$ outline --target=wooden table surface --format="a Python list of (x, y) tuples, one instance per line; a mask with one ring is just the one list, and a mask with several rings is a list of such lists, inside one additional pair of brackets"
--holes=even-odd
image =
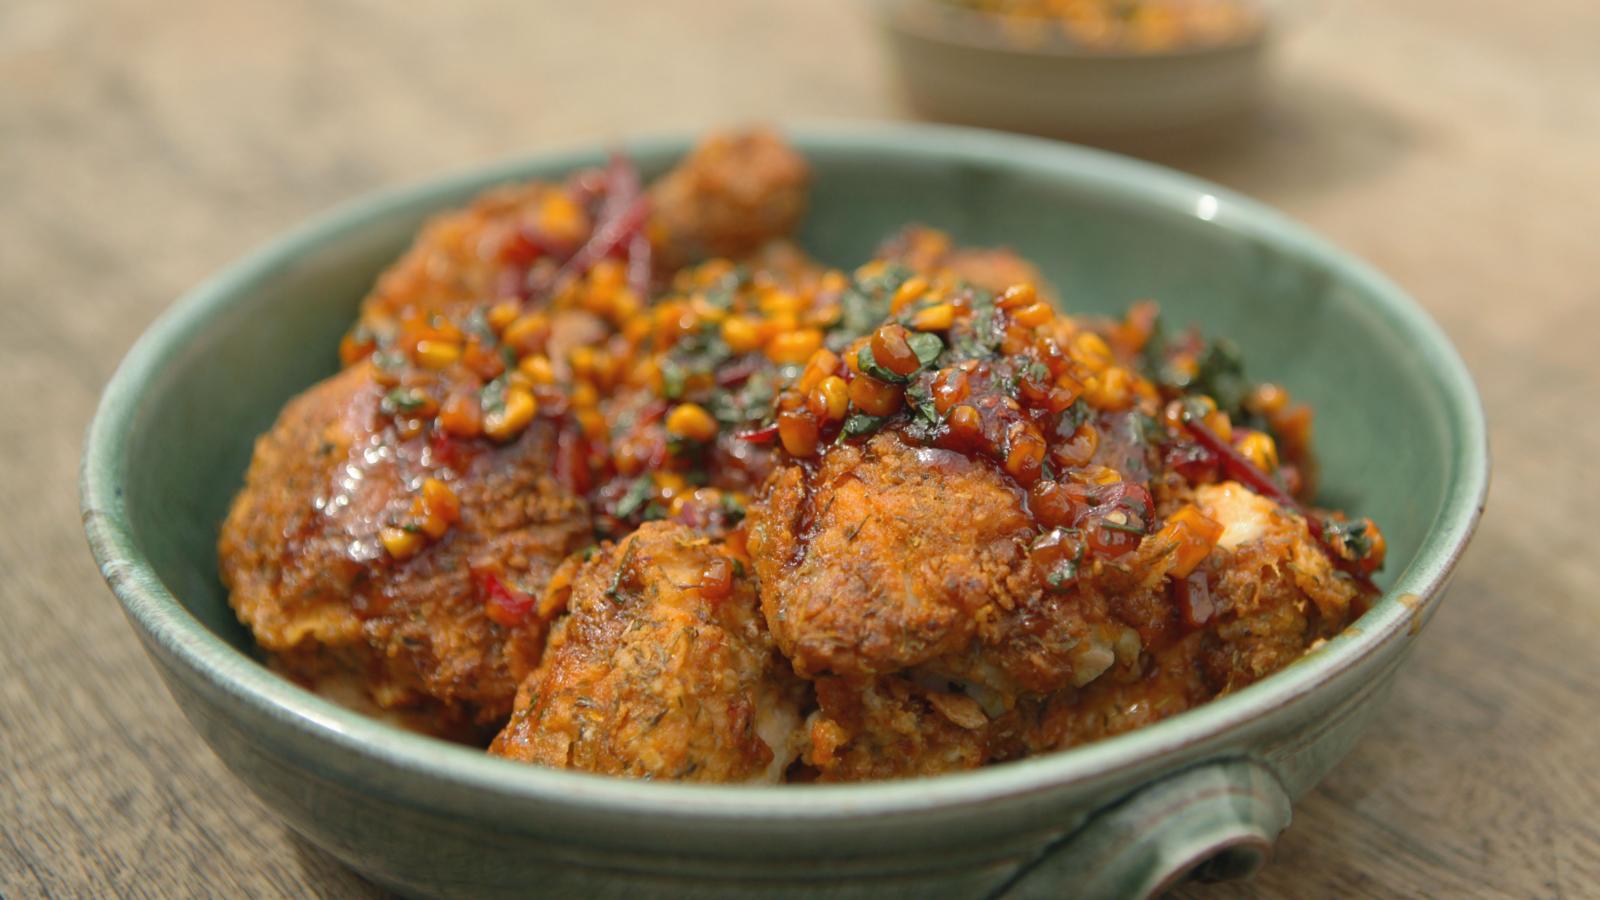
[[(284, 227), (362, 192), (541, 148), (653, 130), (694, 130), (736, 121), (906, 117), (855, 2), (531, 3), (392, 4), (375, 0), (249, 0), (235, 3), (13, 0), (0, 4), (0, 424), (0, 866), (0, 895), (374, 895), (378, 891), (286, 831), (224, 771), (172, 704), (90, 560), (78, 524), (75, 476), (82, 432), (101, 386), (139, 331), (181, 291)], [(1476, 375), (1488, 410), (1496, 468), (1488, 515), (1445, 603), (1366, 739), (1297, 810), (1272, 866), (1243, 891), (1258, 896), (1477, 894), (1544, 897), (1593, 893), (1600, 878), (1600, 547), (1595, 540), (1600, 410), (1600, 4), (1590, 0), (1349, 0), (1309, 4), (1284, 39), (1274, 97), (1260, 119), (1227, 146), (1162, 154), (1160, 158), (1278, 205), (1395, 276), (1440, 320)]]

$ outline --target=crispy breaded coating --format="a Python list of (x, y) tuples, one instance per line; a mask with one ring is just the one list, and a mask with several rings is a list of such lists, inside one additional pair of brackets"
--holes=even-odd
[(954, 452), (908, 446), (895, 434), (882, 434), (860, 446), (840, 445), (828, 453), (814, 474), (798, 466), (785, 467), (769, 483), (768, 494), (750, 515), (750, 548), (766, 614), (779, 645), (802, 674), (869, 675), (897, 671), (962, 649), (975, 638), (981, 619), (1018, 600), (1028, 588), (1025, 576), (1018, 576), (1031, 526), (1019, 491), (992, 467)]
[(804, 212), (810, 176), (810, 165), (773, 130), (761, 130), (713, 135), (698, 145), (677, 167), (657, 181), (649, 191), (652, 204), (651, 236), (665, 265), (675, 267), (706, 257), (741, 257), (771, 240), (791, 233)]
[(362, 304), (360, 317), (352, 333), (368, 344), (380, 337), (396, 334), (405, 319), (429, 319), (436, 315), (461, 322), (474, 310), (505, 296), (517, 296), (534, 266), (553, 271), (558, 264), (543, 251), (557, 248), (574, 249), (589, 237), (593, 222), (573, 186), (533, 182), (496, 187), (475, 198), (467, 207), (439, 214), (429, 219), (405, 253), (381, 275)]
[(491, 725), (508, 714), (517, 684), (539, 659), (544, 634), (541, 621), (509, 629), (485, 617), (485, 598), (473, 572), (488, 573), (525, 591), (539, 591), (561, 559), (590, 540), (586, 504), (550, 479), (546, 466), (555, 442), (552, 428), (538, 422), (507, 447), (479, 447), (450, 482), (460, 503), (460, 521), (425, 553), (404, 561), (388, 559), (378, 537), (384, 523), (407, 510), (426, 455), (436, 452), (426, 438), (398, 439), (379, 410), (386, 392), (371, 362), (361, 362), (312, 388), (288, 404), (274, 428), (259, 439), (246, 482), (223, 525), (219, 545), (220, 572), (236, 612), (286, 671), (313, 682), (331, 671), (355, 671), (368, 679), (369, 694), (381, 707), (428, 709), (441, 733), (460, 734), (463, 727)]
[(491, 753), (554, 767), (636, 777), (702, 781), (778, 781), (799, 750), (803, 685), (775, 650), (758, 607), (754, 587), (725, 547), (680, 525), (654, 521), (600, 551), (579, 570), (572, 583), (567, 616), (557, 625), (542, 665), (522, 684), (510, 723), (493, 742)]

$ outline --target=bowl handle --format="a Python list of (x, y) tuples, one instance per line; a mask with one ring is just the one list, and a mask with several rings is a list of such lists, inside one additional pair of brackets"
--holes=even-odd
[(1256, 873), (1269, 859), (1274, 841), (1291, 821), (1290, 799), (1276, 776), (1259, 762), (1236, 758), (1210, 761), (1166, 776), (1093, 815), (1084, 825), (1049, 848), (1011, 883), (1002, 896), (1009, 898), (1080, 897), (1089, 898), (1153, 897), (1190, 877), (1205, 881), (1244, 879)]

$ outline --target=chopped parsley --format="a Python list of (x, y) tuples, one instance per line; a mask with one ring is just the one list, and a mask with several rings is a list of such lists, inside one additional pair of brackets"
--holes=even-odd
[(612, 512), (618, 519), (628, 519), (655, 499), (655, 487), (653, 479), (650, 475), (641, 475), (632, 482), (621, 498), (614, 504)]
[(392, 390), (386, 394), (382, 402), (383, 410), (391, 415), (397, 412), (410, 413), (423, 408), (428, 403), (429, 397), (420, 390), (415, 388), (400, 387)]
[(877, 361), (869, 344), (860, 348), (857, 357), (857, 362), (862, 373), (884, 382), (903, 385), (909, 382), (909, 376), (898, 374), (881, 366)]
[(887, 417), (872, 416), (864, 414), (854, 414), (845, 419), (841, 431), (841, 438), (852, 438), (869, 434), (879, 429), (887, 421)]

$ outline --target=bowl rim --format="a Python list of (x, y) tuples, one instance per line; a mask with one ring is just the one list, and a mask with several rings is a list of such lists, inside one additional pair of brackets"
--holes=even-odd
[[(123, 502), (126, 439), (139, 420), (149, 386), (162, 378), (178, 350), (197, 337), (255, 282), (326, 241), (406, 210), (434, 210), (484, 185), (598, 164), (606, 154), (598, 145), (532, 154), (356, 198), (318, 216), (255, 250), (182, 296), (148, 327), (115, 370), (89, 425), (80, 470), (81, 509), (88, 543), (105, 579), (146, 642), (152, 642), (233, 701), (332, 746), (352, 760), (513, 800), (634, 816), (749, 820), (779, 818), (821, 821), (957, 808), (1096, 781), (1174, 756), (1186, 748), (1244, 728), (1371, 662), (1382, 651), (1416, 633), (1429, 616), (1481, 515), (1489, 481), (1489, 456), (1482, 405), (1464, 362), (1436, 323), (1395, 284), (1361, 261), (1261, 203), (1204, 180), (1143, 161), (1050, 140), (958, 127), (898, 123), (785, 126), (786, 134), (804, 154), (862, 154), (1000, 166), (1085, 185), (1260, 239), (1329, 268), (1359, 287), (1385, 325), (1407, 335), (1444, 400), (1454, 442), (1444, 500), (1414, 557), (1359, 623), (1283, 670), (1242, 690), (1141, 729), (1068, 750), (937, 778), (799, 787), (649, 782), (529, 766), (390, 726), (329, 702), (274, 673), (206, 628), (165, 587), (138, 545)], [(694, 134), (676, 134), (626, 141), (630, 152), (664, 158), (690, 147)]]

